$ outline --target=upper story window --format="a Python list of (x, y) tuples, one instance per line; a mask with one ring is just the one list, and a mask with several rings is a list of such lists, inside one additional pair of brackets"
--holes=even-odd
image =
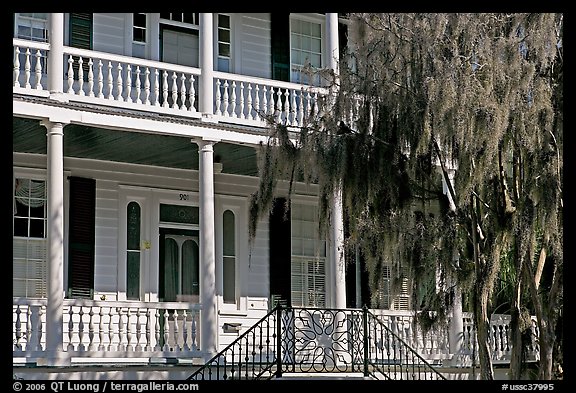
[(217, 19), (217, 67), (218, 71), (227, 72), (231, 72), (231, 20), (230, 15), (218, 14)]
[(30, 40), (43, 42), (47, 42), (48, 38), (48, 13), (18, 13), (16, 19), (16, 34), (17, 38)]
[(321, 81), (320, 77), (315, 71), (322, 67), (322, 23), (307, 21), (292, 18), (290, 25), (291, 70), (291, 82), (314, 85), (320, 85)]
[(147, 17), (145, 13), (133, 13), (133, 41), (136, 43), (146, 43), (146, 33)]
[(167, 12), (169, 13), (160, 13), (160, 18), (176, 22), (180, 22), (184, 23), (189, 24), (199, 25), (199, 13), (173, 13)]

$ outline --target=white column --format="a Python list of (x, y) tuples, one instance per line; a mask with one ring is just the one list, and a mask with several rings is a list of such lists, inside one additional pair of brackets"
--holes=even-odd
[[(460, 357), (462, 356), (463, 342), (463, 332), (464, 332), (462, 312), (462, 296), (461, 289), (455, 285), (454, 286), (453, 295), (454, 297), (449, 326), (449, 351), (452, 356), (451, 363), (456, 366), (462, 364)], [(443, 191), (448, 196), (449, 202), (449, 206), (452, 211), (456, 211), (456, 206), (451, 194), (448, 190), (448, 185), (444, 177), (442, 177), (443, 187)], [(447, 171), (450, 184), (453, 190), (454, 188), (454, 184), (455, 168), (448, 168)], [(454, 266), (458, 266), (459, 262), (459, 255), (455, 249), (453, 260)]]
[(199, 193), (200, 235), (200, 275), (201, 279), (200, 290), (200, 302), (202, 306), (200, 317), (200, 338), (201, 350), (210, 355), (216, 354), (218, 345), (218, 327), (216, 293), (215, 260), (215, 226), (214, 201), (213, 146), (217, 141), (198, 140), (199, 152)]
[(200, 13), (200, 41), (199, 45), (200, 55), (199, 53), (201, 73), (199, 85), (199, 92), (200, 96), (199, 103), (199, 110), (202, 114), (203, 118), (208, 118), (212, 117), (213, 111), (213, 13)]
[(341, 187), (337, 187), (331, 202), (331, 241), (332, 247), (331, 251), (332, 267), (331, 271), (333, 275), (334, 289), (334, 299), (333, 303), (335, 308), (346, 308), (346, 294), (345, 271), (344, 240), (343, 220), (342, 209), (342, 191)]
[(50, 45), (50, 49), (48, 55), (48, 85), (51, 96), (51, 98), (62, 100), (63, 88), (63, 64), (64, 30), (64, 13), (51, 13), (49, 20), (49, 32), (48, 41)]
[(63, 156), (63, 123), (46, 121), (41, 123), (47, 128), (47, 171), (48, 175), (47, 184), (48, 188), (47, 201), (48, 205), (47, 216), (47, 232), (48, 244), (47, 249), (48, 261), (46, 327), (46, 364), (55, 365), (61, 364), (63, 356), (63, 326), (64, 274), (63, 270), (64, 260), (64, 179)]
[(326, 59), (327, 63), (327, 68), (333, 69), (337, 75), (339, 71), (339, 51), (338, 28), (338, 13), (326, 13), (326, 33), (327, 41), (326, 43), (327, 53)]

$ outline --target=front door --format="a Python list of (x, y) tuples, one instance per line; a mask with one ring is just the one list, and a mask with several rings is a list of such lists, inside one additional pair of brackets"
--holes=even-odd
[(179, 301), (193, 303), (199, 303), (199, 243), (197, 230), (188, 230), (160, 228), (160, 281), (159, 285), (161, 301)]

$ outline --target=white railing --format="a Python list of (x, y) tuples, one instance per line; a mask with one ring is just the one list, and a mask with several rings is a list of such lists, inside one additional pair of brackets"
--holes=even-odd
[[(200, 305), (195, 304), (172, 302), (99, 301), (65, 299), (64, 303), (63, 316), (63, 350), (76, 356), (101, 357), (114, 357), (121, 353), (131, 352), (133, 356), (163, 356), (167, 354), (192, 357), (199, 355), (199, 333), (198, 329)], [(45, 350), (46, 312), (46, 299), (13, 298), (13, 351), (14, 355)]]
[[(199, 80), (202, 76), (202, 69), (64, 46), (63, 71), (63, 91), (67, 100), (200, 118), (202, 114), (198, 112)], [(214, 102), (211, 115), (221, 122), (252, 125), (261, 127), (266, 126), (268, 119), (293, 127), (302, 127), (313, 117), (320, 114), (329, 91), (324, 88), (214, 71), (213, 76)], [(15, 92), (36, 95), (48, 96), (47, 61), (49, 54), (49, 44), (17, 39), (13, 39), (14, 56), (13, 69), (13, 87)]]
[(328, 93), (328, 89), (273, 80), (219, 72), (214, 72), (215, 94), (215, 103), (214, 114), (223, 121), (236, 122), (244, 120), (252, 121), (264, 125), (267, 118), (288, 126), (301, 127), (312, 117), (319, 114), (322, 109), (322, 105)]

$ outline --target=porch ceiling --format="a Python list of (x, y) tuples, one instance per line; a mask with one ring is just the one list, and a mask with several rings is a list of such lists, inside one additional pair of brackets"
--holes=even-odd
[[(119, 131), (71, 124), (64, 127), (64, 157), (72, 157), (166, 167), (185, 169), (198, 169), (198, 146), (190, 141), (190, 138)], [(222, 173), (257, 176), (256, 150), (251, 147), (221, 142), (214, 146), (215, 161), (222, 163)], [(46, 154), (47, 149), (46, 128), (39, 124), (38, 120), (13, 117), (13, 152)]]

